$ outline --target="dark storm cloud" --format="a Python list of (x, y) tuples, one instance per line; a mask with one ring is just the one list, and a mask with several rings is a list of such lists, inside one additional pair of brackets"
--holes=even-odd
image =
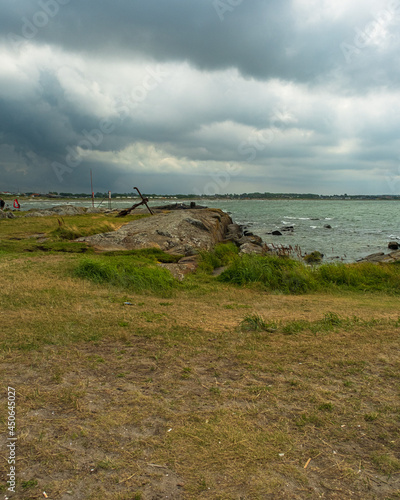
[[(400, 123), (399, 84), (400, 78), (399, 49), (400, 1), (390, 0), (385, 4), (377, 0), (328, 2), (312, 0), (148, 0), (144, 1), (3, 0), (0, 21), (0, 182), (60, 191), (87, 190), (88, 171), (94, 169), (99, 190), (120, 190), (135, 177), (148, 186), (147, 192), (193, 192), (193, 187), (215, 185), (222, 191), (240, 191), (240, 184), (259, 190), (260, 179), (268, 179), (269, 189), (320, 186), (321, 193), (341, 184), (336, 172), (342, 172), (343, 183), (385, 191), (385, 172), (396, 171), (400, 149), (397, 133)], [(227, 182), (220, 181), (232, 162), (241, 170)]]
[[(392, 50), (398, 45), (397, 26), (400, 15), (400, 7), (395, 1), (379, 7), (377, 2), (364, 2), (364, 8), (357, 2), (335, 17), (335, 9), (323, 15), (324, 3), (311, 3), (306, 13), (294, 2), (271, 0), (234, 1), (230, 0), (161, 0), (131, 1), (87, 0), (79, 3), (71, 0), (9, 1), (3, 6), (0, 27), (3, 38), (12, 33), (27, 38), (35, 43), (56, 45), (65, 50), (100, 58), (149, 57), (158, 61), (187, 61), (204, 71), (236, 67), (243, 75), (264, 79), (273, 77), (303, 81), (314, 81), (340, 65), (356, 77), (358, 72), (363, 69), (362, 52), (374, 52), (368, 46), (368, 36), (385, 37), (371, 31), (370, 25), (378, 20), (382, 24), (385, 20), (390, 32), (386, 36), (391, 38)], [(380, 58), (377, 63), (385, 73), (398, 75), (398, 71), (380, 63)], [(346, 68), (346, 55), (351, 64)]]

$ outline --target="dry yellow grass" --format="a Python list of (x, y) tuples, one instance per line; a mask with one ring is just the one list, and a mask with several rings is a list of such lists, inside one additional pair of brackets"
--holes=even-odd
[[(4, 257), (0, 260), (1, 292), (0, 374), (4, 385), (0, 400), (4, 409), (7, 385), (17, 389), (17, 457), (18, 499), (43, 498), (43, 491), (52, 499), (151, 499), (155, 498), (206, 499), (400, 498), (400, 439), (398, 299), (381, 295), (314, 295), (298, 296), (274, 295), (207, 282), (190, 289), (178, 290), (174, 297), (166, 299), (150, 295), (137, 295), (71, 278), (69, 273), (79, 257), (51, 255), (19, 258)], [(239, 324), (249, 313), (280, 324), (277, 332), (240, 331)], [(311, 327), (329, 312), (361, 319), (326, 330)], [(301, 319), (311, 323), (296, 334), (285, 333), (284, 327), (294, 325)], [(5, 479), (8, 468), (3, 450), (0, 472)], [(3, 410), (2, 421), (5, 430), (6, 415)], [(4, 451), (5, 433), (0, 439)]]

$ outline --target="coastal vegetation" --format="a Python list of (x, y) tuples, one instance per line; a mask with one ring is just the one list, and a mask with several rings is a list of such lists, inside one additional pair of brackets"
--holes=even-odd
[[(18, 451), (17, 488), (19, 499), (42, 498), (44, 490), (49, 498), (116, 499), (146, 499), (161, 495), (176, 499), (295, 498), (400, 498), (399, 314), (398, 310), (399, 264), (335, 264), (309, 265), (286, 257), (238, 255), (235, 245), (219, 245), (211, 252), (202, 252), (198, 271), (179, 283), (158, 263), (174, 263), (180, 258), (155, 249), (99, 253), (66, 237), (70, 230), (75, 234), (88, 234), (121, 225), (136, 216), (129, 216), (125, 220), (97, 214), (65, 217), (60, 226), (57, 216), (0, 220), (1, 317), (0, 348), (0, 373), (4, 384), (16, 388)], [(0, 463), (2, 478), (7, 477), (7, 462)], [(212, 276), (219, 267), (222, 274)], [(5, 412), (1, 420), (6, 429)], [(6, 494), (5, 481), (0, 488)]]
[(241, 285), (257, 284), (262, 289), (274, 292), (298, 294), (312, 292), (355, 291), (362, 292), (373, 291), (396, 295), (400, 293), (400, 266), (396, 264), (382, 264), (378, 265), (367, 262), (351, 264), (335, 263), (329, 263), (314, 267), (308, 266), (297, 260), (277, 256), (243, 255), (233, 260), (232, 264), (219, 277), (219, 281)]

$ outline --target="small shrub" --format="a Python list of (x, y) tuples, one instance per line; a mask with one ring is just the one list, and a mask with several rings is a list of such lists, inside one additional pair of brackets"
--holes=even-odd
[(322, 261), (323, 255), (318, 251), (314, 251), (309, 254), (306, 254), (303, 258), (306, 263), (311, 264), (318, 263)]

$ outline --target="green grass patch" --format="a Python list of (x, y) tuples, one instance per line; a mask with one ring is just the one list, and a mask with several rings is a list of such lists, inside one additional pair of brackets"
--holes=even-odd
[(171, 296), (174, 290), (178, 285), (177, 281), (173, 278), (170, 272), (160, 267), (131, 262), (124, 258), (109, 259), (99, 258), (95, 259), (84, 259), (78, 264), (73, 273), (77, 277), (89, 280), (95, 283), (110, 285), (122, 289), (137, 292), (151, 292), (163, 296)]
[(198, 268), (198, 272), (203, 273), (210, 274), (216, 268), (228, 265), (234, 261), (238, 254), (238, 248), (234, 243), (230, 242), (228, 243), (221, 243), (217, 245), (212, 251), (206, 252), (207, 251), (200, 252), (201, 259)]
[(243, 255), (235, 258), (230, 266), (218, 277), (219, 281), (241, 285), (256, 283), (266, 290), (273, 291), (278, 291), (284, 293), (304, 293), (313, 291), (317, 289), (317, 285), (311, 271), (301, 263), (291, 259), (273, 256)]
[[(339, 329), (350, 330), (357, 327), (365, 328), (370, 328), (377, 325), (377, 321), (363, 320), (355, 316), (343, 318), (333, 312), (326, 312), (322, 318), (314, 321), (301, 320), (294, 320), (285, 322), (281, 321), (273, 321), (267, 322), (260, 316), (256, 314), (252, 315), (246, 315), (239, 325), (239, 331), (264, 331), (281, 333), (287, 335), (294, 335), (305, 332), (309, 332), (315, 335), (319, 333), (328, 334), (326, 333), (338, 331)], [(387, 320), (381, 323), (393, 328), (396, 324), (396, 320)]]
[(315, 268), (311, 268), (295, 260), (273, 256), (243, 255), (235, 258), (228, 268), (218, 277), (219, 281), (243, 286), (244, 285), (256, 284), (265, 290), (287, 294), (301, 294), (318, 291), (346, 290), (361, 292), (383, 292), (391, 294), (400, 294), (400, 266), (393, 264), (358, 263), (354, 264), (325, 264)]
[[(86, 244), (72, 241), (77, 238), (114, 230), (121, 226), (121, 221), (111, 216), (100, 214), (85, 214), (73, 216), (65, 216), (25, 217), (23, 212), (14, 219), (0, 219), (0, 256), (28, 252), (38, 253), (43, 252), (58, 252), (79, 253), (90, 251)], [(123, 222), (128, 222), (142, 218), (145, 215), (130, 215)]]
[(388, 454), (383, 454), (376, 453), (372, 454), (372, 462), (377, 466), (382, 473), (387, 474), (398, 473), (400, 470), (400, 460)]
[(380, 291), (391, 294), (400, 294), (400, 266), (393, 264), (382, 264), (366, 263), (346, 264), (338, 263), (336, 264), (325, 264), (317, 268), (316, 273), (319, 282), (323, 288), (327, 289), (333, 286), (339, 289), (344, 289), (367, 292), (371, 292)]
[(14, 254), (29, 253), (36, 254), (44, 252), (53, 253), (92, 253), (94, 252), (92, 248), (87, 246), (87, 244), (82, 242), (64, 241), (61, 240), (57, 241), (52, 241), (50, 240), (42, 242), (38, 242), (34, 239), (13, 240), (9, 239), (0, 241), (0, 257), (5, 257)]
[(65, 222), (62, 218), (58, 220), (59, 227), (58, 227), (49, 233), (49, 236), (59, 239), (64, 240), (73, 240), (82, 237), (90, 236), (96, 234), (111, 232), (115, 230), (115, 226), (111, 224), (106, 222), (96, 223), (89, 227), (79, 227), (79, 228), (75, 225), (68, 225)]

